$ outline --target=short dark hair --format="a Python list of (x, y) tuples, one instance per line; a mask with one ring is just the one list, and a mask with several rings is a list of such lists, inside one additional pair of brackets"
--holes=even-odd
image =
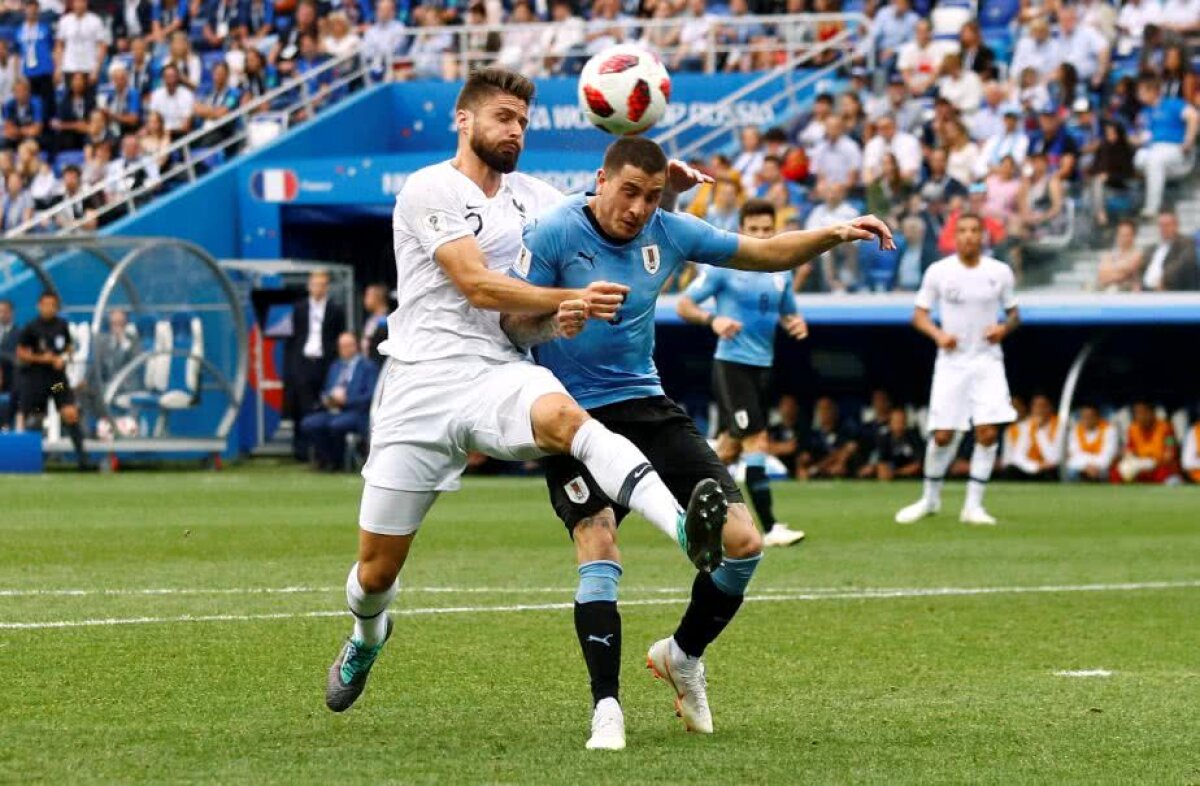
[(815, 103), (822, 103), (835, 104), (835, 97), (830, 93), (824, 92), (817, 95), (814, 100)]
[(535, 87), (532, 81), (520, 73), (499, 67), (487, 67), (473, 71), (467, 79), (456, 100), (455, 111), (476, 107), (480, 102), (497, 94), (511, 95), (529, 105), (532, 101), (535, 93)]
[(1154, 90), (1156, 92), (1160, 92), (1162, 87), (1162, 83), (1156, 75), (1152, 73), (1143, 73), (1137, 80), (1137, 87), (1147, 87)]
[(984, 224), (982, 216), (979, 214), (968, 210), (964, 210), (959, 214), (958, 221), (959, 225), (963, 220), (973, 220), (979, 224), (982, 228)]
[(772, 162), (778, 166), (782, 166), (782, 160), (780, 156), (774, 155), (766, 155), (763, 159), (763, 163)]
[(47, 290), (43, 290), (39, 296), (39, 302), (48, 298), (55, 300), (57, 302), (61, 302), (61, 298), (56, 291), (48, 289)]
[(776, 219), (777, 213), (775, 205), (766, 199), (748, 199), (739, 210), (739, 227), (744, 223), (746, 219), (755, 216), (766, 215), (771, 217), (773, 221)]
[(1128, 226), (1136, 234), (1138, 227), (1138, 223), (1134, 219), (1128, 218), (1123, 218), (1118, 220), (1116, 225), (1118, 229), (1122, 226)]
[(75, 164), (68, 164), (63, 168), (62, 172), (64, 176), (69, 173), (73, 173), (78, 176), (83, 175), (79, 166)]
[(630, 165), (650, 175), (666, 172), (668, 160), (662, 148), (655, 142), (645, 137), (630, 136), (620, 138), (611, 144), (606, 151), (603, 162), (603, 170), (610, 175), (617, 173), (626, 165)]

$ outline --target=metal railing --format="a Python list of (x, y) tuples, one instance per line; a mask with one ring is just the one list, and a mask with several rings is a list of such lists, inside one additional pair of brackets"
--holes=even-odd
[[(767, 97), (755, 100), (773, 107), (780, 104), (790, 105), (796, 112), (801, 108), (796, 100), (801, 92), (829, 77), (856, 55), (852, 44), (866, 31), (869, 21), (865, 16), (854, 14), (839, 17), (848, 22), (846, 28), (835, 36), (817, 45), (800, 49), (785, 62), (760, 76), (654, 138), (672, 158), (684, 159), (705, 150), (726, 135), (736, 134), (742, 126), (731, 109), (736, 103), (776, 83), (782, 83), (781, 89)], [(680, 143), (681, 138), (698, 127), (710, 125), (715, 116), (729, 119), (684, 144)], [(802, 68), (818, 62), (828, 54), (833, 56), (830, 60), (816, 68)], [(868, 67), (873, 67), (873, 57), (868, 53)]]
[[(5, 238), (26, 236), (34, 232), (53, 235), (71, 234), (94, 221), (102, 224), (104, 218), (119, 211), (137, 213), (163, 184), (185, 180), (192, 183), (207, 170), (240, 151), (249, 142), (250, 118), (261, 113), (278, 114), (282, 120), (304, 113), (310, 118), (325, 101), (342, 97), (339, 91), (349, 94), (351, 84), (368, 81), (375, 67), (358, 53), (351, 53), (339, 58), (334, 58), (250, 101), (219, 120), (190, 132), (158, 153), (143, 155), (139, 162), (124, 173), (125, 179), (141, 175), (144, 181), (137, 187), (123, 190), (117, 199), (108, 199), (111, 182), (106, 175), (94, 185), (81, 189), (78, 194), (34, 215), (31, 219), (6, 233)], [(150, 166), (156, 158), (169, 163), (153, 178)], [(106, 200), (102, 206), (89, 210), (79, 210), (99, 197)], [(314, 89), (314, 84), (331, 74), (331, 81)]]

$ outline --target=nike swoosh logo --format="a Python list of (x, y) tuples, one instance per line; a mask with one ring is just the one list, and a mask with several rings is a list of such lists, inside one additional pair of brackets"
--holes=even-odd
[(648, 464), (644, 464), (632, 471), (631, 476), (632, 480), (636, 483), (646, 476), (653, 468)]
[(482, 205), (473, 205), (467, 204), (466, 207), (467, 210), (476, 210), (480, 209), (484, 206)]

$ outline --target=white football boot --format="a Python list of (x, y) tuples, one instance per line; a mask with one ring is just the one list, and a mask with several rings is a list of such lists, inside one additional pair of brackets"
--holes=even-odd
[(914, 523), (926, 517), (937, 514), (940, 510), (940, 502), (931, 504), (923, 496), (919, 501), (903, 508), (895, 514), (895, 522), (899, 524), (909, 524)]
[(680, 649), (671, 636), (655, 643), (650, 647), (647, 658), (647, 667), (655, 677), (667, 683), (675, 693), (676, 714), (683, 719), (687, 731), (708, 734), (713, 734), (713, 723), (707, 699), (705, 669), (702, 659), (688, 656)]
[(764, 545), (769, 546), (784, 547), (796, 544), (805, 538), (805, 533), (801, 530), (791, 530), (787, 524), (777, 522), (771, 528), (763, 537), (763, 541)]
[(970, 508), (964, 508), (960, 515), (960, 522), (972, 525), (977, 525), (992, 526), (997, 524), (997, 520), (992, 516), (981, 506)]
[(591, 736), (585, 745), (587, 750), (622, 750), (626, 747), (625, 726), (622, 708), (615, 698), (604, 698), (596, 705), (592, 719)]

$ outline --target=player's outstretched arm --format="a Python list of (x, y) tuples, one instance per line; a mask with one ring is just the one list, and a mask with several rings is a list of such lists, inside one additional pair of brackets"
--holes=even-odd
[(765, 240), (739, 234), (737, 251), (728, 263), (730, 267), (746, 270), (765, 272), (785, 271), (810, 262), (839, 245), (878, 238), (881, 249), (892, 250), (895, 246), (891, 231), (883, 221), (873, 216), (862, 216), (849, 222), (820, 229), (788, 231)]
[(569, 300), (582, 300), (587, 304), (588, 315), (594, 318), (609, 319), (615, 316), (628, 290), (626, 286), (604, 282), (595, 282), (582, 290), (537, 287), (488, 268), (485, 258), (474, 237), (470, 236), (448, 242), (438, 247), (434, 256), (441, 267), (457, 288), (475, 308), (513, 313), (554, 314), (562, 303)]
[(502, 314), (500, 320), (501, 327), (516, 346), (526, 349), (560, 338), (573, 338), (581, 332), (588, 318), (588, 310), (586, 302), (582, 300), (567, 300), (560, 304), (557, 312), (553, 314)]

